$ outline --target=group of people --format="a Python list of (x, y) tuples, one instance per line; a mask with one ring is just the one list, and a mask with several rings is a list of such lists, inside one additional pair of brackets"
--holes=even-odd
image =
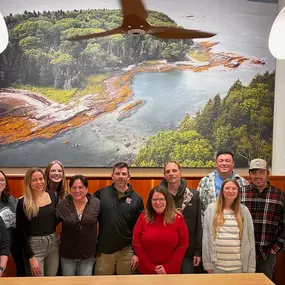
[[(271, 185), (268, 180), (269, 170), (266, 160), (256, 158), (250, 162), (249, 173), (251, 184), (234, 172), (234, 155), (229, 151), (220, 151), (216, 157), (216, 170), (202, 178), (196, 190), (189, 188), (184, 178), (179, 163), (171, 160), (164, 165), (164, 180), (150, 191), (145, 207), (142, 199), (134, 190), (129, 182), (131, 177), (128, 165), (122, 162), (115, 164), (111, 175), (113, 183), (94, 192), (95, 189), (88, 189), (88, 181), (84, 175), (74, 175), (69, 182), (69, 194), (67, 188), (63, 165), (58, 161), (54, 161), (49, 164), (44, 173), (38, 168), (29, 168), (24, 179), (24, 196), (17, 201), (11, 196), (7, 179), (4, 173), (0, 171), (0, 215), (4, 221), (0, 220), (0, 277), (5, 271), (9, 250), (15, 260), (18, 276), (53, 276), (57, 275), (70, 276), (79, 275), (172, 274), (202, 272), (201, 266), (207, 273), (237, 273), (262, 272), (272, 280), (277, 253), (285, 249), (285, 193)], [(56, 234), (56, 227), (61, 224), (60, 234)]]

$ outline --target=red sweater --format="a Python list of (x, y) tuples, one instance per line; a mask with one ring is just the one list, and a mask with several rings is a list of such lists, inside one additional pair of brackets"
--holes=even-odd
[(163, 265), (164, 268), (167, 274), (179, 274), (181, 269), (181, 264), (187, 248), (189, 240), (188, 231), (187, 227), (182, 216), (177, 214), (174, 223), (164, 225), (163, 220), (164, 214), (156, 214), (154, 223), (146, 223), (144, 213), (142, 213), (138, 219), (133, 232), (133, 247), (139, 259), (139, 270), (141, 274), (156, 274), (155, 269), (156, 265)]

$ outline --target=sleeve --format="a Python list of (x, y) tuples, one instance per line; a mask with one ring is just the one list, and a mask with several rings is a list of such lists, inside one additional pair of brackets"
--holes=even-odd
[(200, 200), (201, 206), (201, 220), (203, 224), (203, 219), (205, 211), (206, 211), (206, 207), (205, 203), (202, 202), (205, 200), (205, 190), (204, 192), (205, 186), (205, 180), (206, 179), (202, 178), (199, 183), (198, 188), (197, 186), (197, 190), (199, 193)]
[(55, 212), (55, 222), (56, 226), (58, 226), (60, 222), (61, 223), (62, 222), (61, 213), (61, 209), (63, 200), (62, 200), (60, 201), (59, 201), (56, 207)]
[(279, 223), (279, 233), (277, 234), (277, 238), (275, 244), (272, 245), (272, 250), (277, 253), (280, 251), (285, 251), (285, 193), (284, 196), (282, 191), (281, 196), (281, 200), (283, 204), (283, 212), (281, 215)]
[(32, 258), (34, 255), (34, 254), (30, 246), (28, 237), (27, 233), (28, 223), (28, 219), (24, 211), (24, 205), (23, 198), (21, 198), (18, 203), (16, 210), (16, 231), (18, 236), (18, 240), (21, 244), (25, 254), (28, 259)]
[(197, 225), (196, 232), (196, 243), (195, 256), (200, 256), (201, 258), (202, 250), (202, 235), (203, 231), (202, 226), (201, 207), (201, 202), (199, 196), (198, 197), (198, 202), (197, 200), (198, 206), (197, 212), (196, 225)]
[(210, 228), (211, 218), (212, 206), (209, 206), (206, 211), (205, 213), (203, 227), (202, 249), (202, 256), (203, 266), (205, 270), (207, 270), (214, 269), (214, 265), (211, 261), (211, 249), (210, 245), (212, 237), (212, 234)]
[(239, 185), (242, 187), (247, 186), (249, 185), (248, 181), (244, 178), (242, 176), (241, 180), (242, 178), (242, 183), (241, 184), (243, 185)]
[(255, 244), (254, 227), (252, 218), (250, 213), (247, 207), (245, 206), (244, 205), (245, 211), (245, 217), (247, 221), (247, 227), (248, 227), (247, 231), (250, 249), (249, 255), (248, 268), (248, 273), (255, 273), (256, 267), (256, 251)]
[(185, 254), (189, 244), (189, 236), (188, 229), (185, 222), (183, 217), (181, 215), (177, 215), (175, 223), (177, 224), (178, 242), (178, 244), (175, 250), (174, 250), (170, 259), (166, 264), (162, 264), (167, 274), (179, 274), (181, 270), (181, 266), (183, 258)]
[(143, 199), (140, 197), (138, 202), (137, 209), (138, 217), (144, 210), (144, 206)]
[(156, 266), (156, 264), (152, 263), (147, 253), (142, 245), (141, 240), (143, 230), (144, 226), (146, 223), (144, 219), (144, 214), (142, 213), (138, 219), (133, 232), (133, 247), (139, 259), (139, 271), (140, 269), (141, 273), (156, 274), (155, 270)]
[(10, 208), (13, 213), (16, 213), (16, 209), (18, 201), (18, 199), (17, 199), (12, 196), (10, 196), (9, 199), (10, 204)]
[(59, 217), (58, 217), (56, 213), (57, 205), (63, 201), (65, 199), (57, 199), (57, 197), (55, 193), (51, 191), (47, 191), (50, 196), (51, 200), (54, 205), (55, 209), (54, 216), (55, 226), (57, 227), (61, 221)]
[(10, 242), (8, 230), (6, 228), (5, 224), (2, 219), (1, 217), (0, 219), (0, 256), (9, 256), (10, 248)]

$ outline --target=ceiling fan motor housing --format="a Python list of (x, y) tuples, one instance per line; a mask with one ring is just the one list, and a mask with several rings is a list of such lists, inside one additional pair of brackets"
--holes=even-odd
[(129, 35), (138, 36), (143, 35), (145, 34), (145, 30), (141, 29), (129, 29), (128, 32)]

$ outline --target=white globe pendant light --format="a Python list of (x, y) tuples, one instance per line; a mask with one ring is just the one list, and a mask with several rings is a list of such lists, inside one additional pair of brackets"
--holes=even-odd
[(6, 48), (8, 44), (8, 33), (7, 26), (5, 22), (4, 18), (1, 13), (0, 11), (0, 53), (2, 53)]
[(280, 59), (285, 59), (285, 7), (282, 7), (284, 8), (280, 11), (273, 24), (269, 35), (269, 49), (271, 53), (275, 58)]

